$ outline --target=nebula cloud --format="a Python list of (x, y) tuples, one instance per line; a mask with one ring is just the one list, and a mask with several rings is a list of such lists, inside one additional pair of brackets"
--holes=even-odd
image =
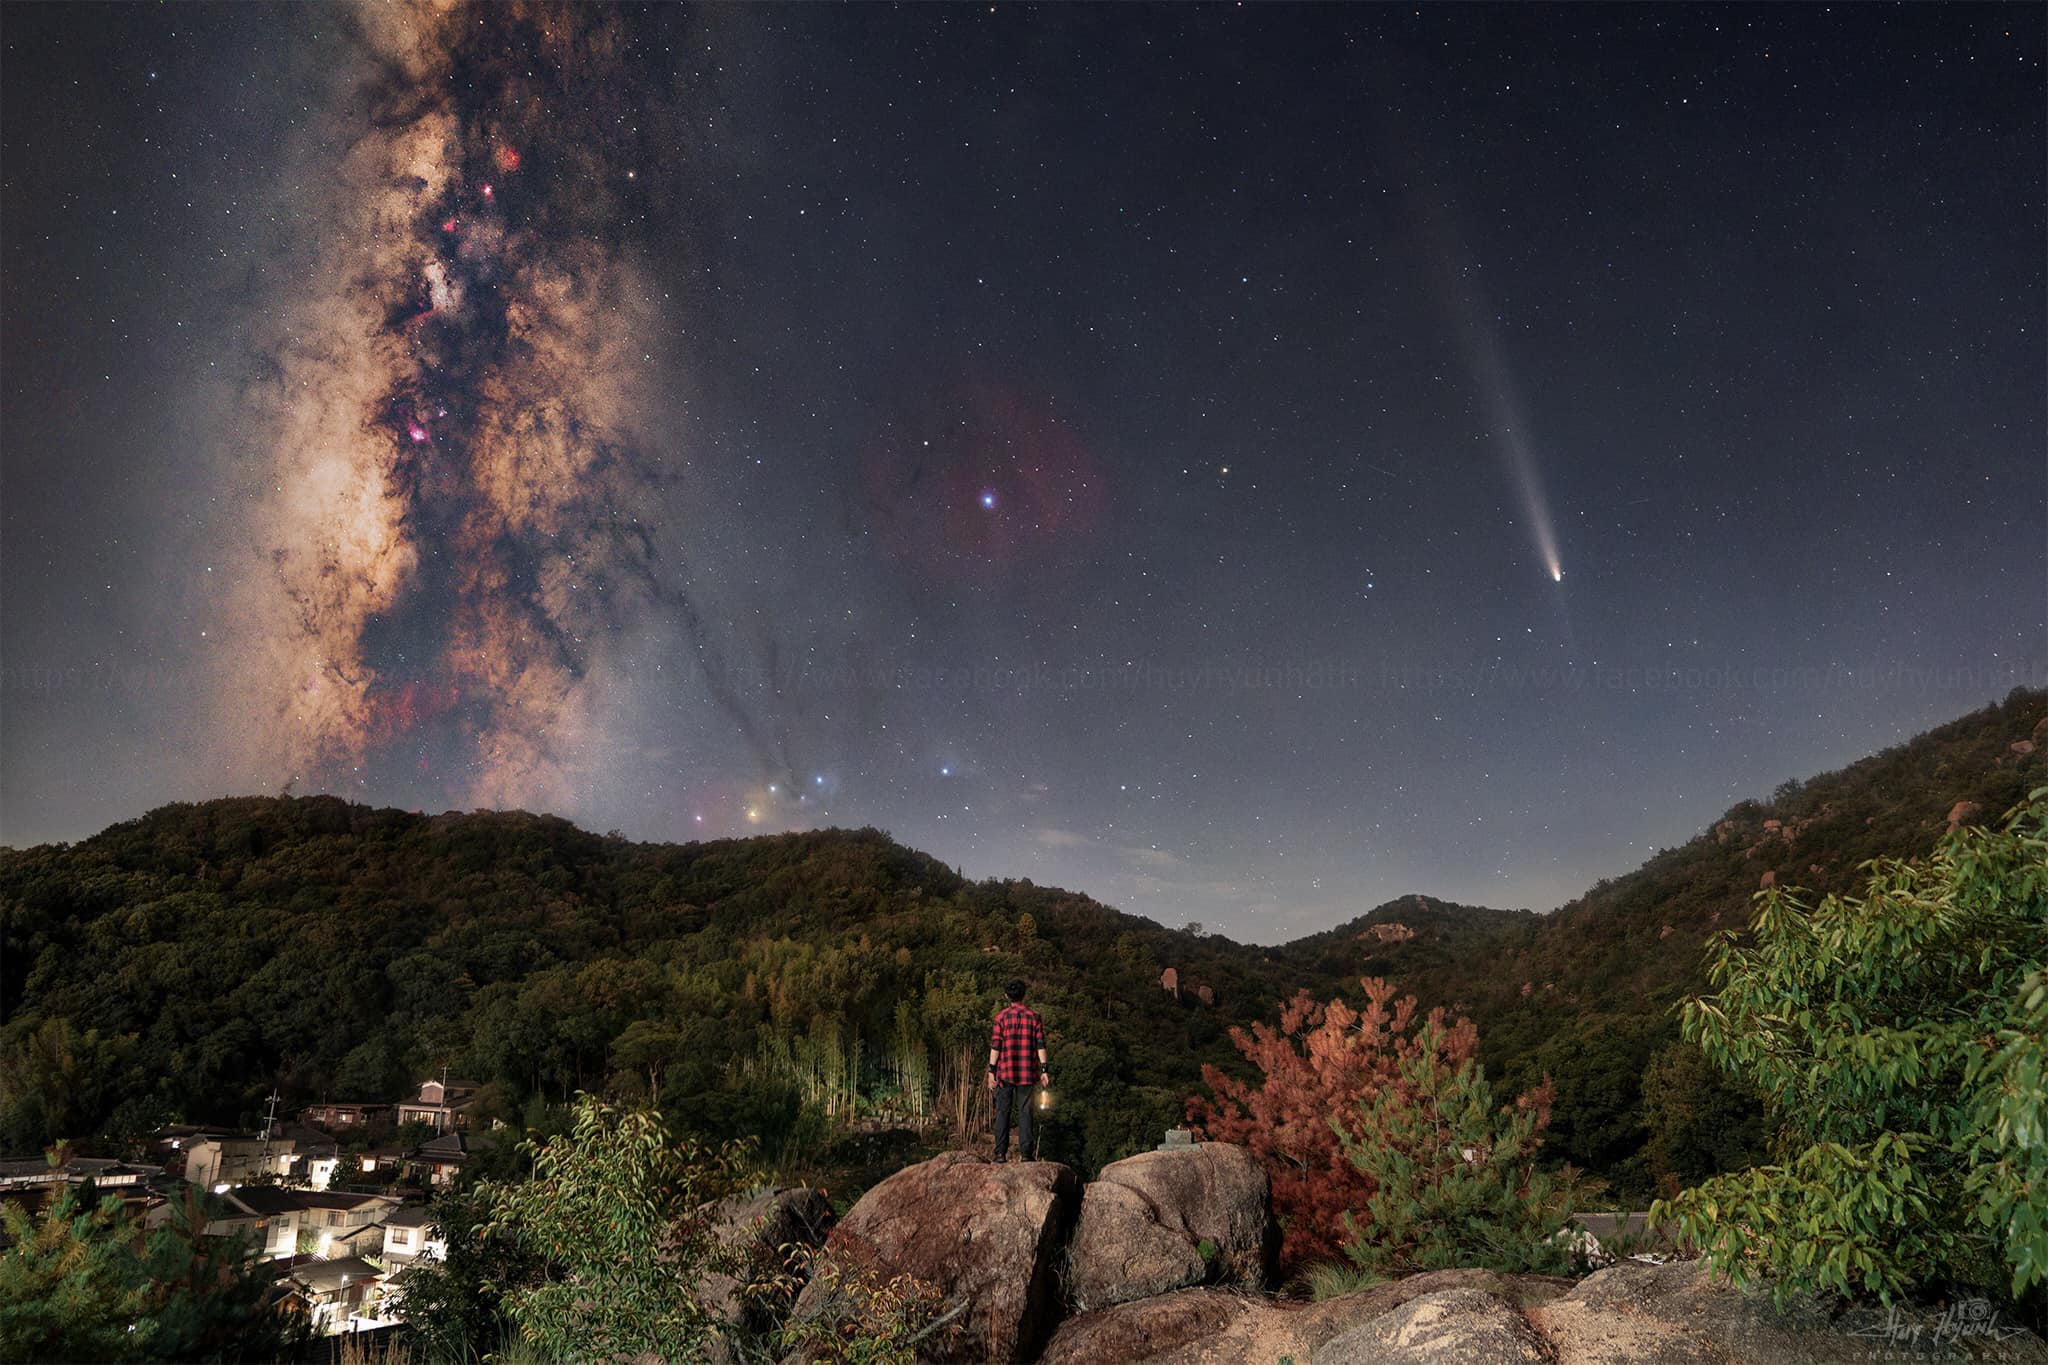
[(609, 642), (661, 593), (653, 531), (664, 459), (649, 434), (658, 409), (645, 381), (658, 300), (623, 231), (621, 194), (646, 150), (644, 88), (629, 104), (621, 77), (627, 40), (613, 11), (581, 6), (369, 4), (354, 13), (365, 73), (360, 98), (342, 121), (308, 230), (319, 240), (307, 277), (278, 284), (264, 374), (244, 397), (260, 486), (245, 521), (254, 565), (241, 576), (233, 670), (221, 698), (245, 773), (333, 786), (392, 746), (440, 737), (455, 789), (480, 805), (555, 805), (583, 756)]

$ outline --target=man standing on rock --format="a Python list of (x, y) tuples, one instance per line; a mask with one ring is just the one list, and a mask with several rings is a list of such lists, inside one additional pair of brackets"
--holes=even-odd
[(1020, 1158), (1027, 1162), (1036, 1160), (1034, 1114), (1030, 1091), (1033, 1085), (1049, 1086), (1044, 1037), (1039, 1015), (1021, 1003), (1027, 989), (1023, 980), (1011, 979), (1004, 988), (1010, 1002), (996, 1017), (992, 1031), (987, 1085), (994, 1095), (994, 1158), (997, 1163), (1006, 1161), (1013, 1104), (1020, 1096), (1023, 1102), (1019, 1138)]

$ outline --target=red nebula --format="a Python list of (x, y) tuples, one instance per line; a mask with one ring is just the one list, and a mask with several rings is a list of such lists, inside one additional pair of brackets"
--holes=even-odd
[(935, 393), (899, 412), (864, 460), (864, 482), (870, 522), (882, 543), (899, 558), (935, 575), (999, 580), (1024, 569), (1041, 575), (1083, 560), (1109, 498), (1104, 473), (1072, 419), (1056, 401), (999, 384), (971, 383)]
[[(517, 149), (505, 144), (499, 144), (495, 150), (495, 163), (500, 170), (508, 173), (517, 171), (521, 163), (521, 157)], [(485, 192), (489, 194), (488, 187)]]
[(444, 233), (453, 233), (457, 230), (458, 220), (454, 217), (450, 217), (441, 223), (441, 228)]
[(413, 442), (418, 443), (428, 441), (429, 433), (423, 426), (416, 422), (410, 422), (408, 426), (408, 434)]
[(461, 701), (458, 689), (448, 681), (413, 679), (396, 688), (379, 686), (368, 695), (362, 721), (363, 738), (371, 746), (382, 744), (452, 710)]
[(494, 198), (494, 194), (492, 185), (486, 183), (481, 186), (481, 194), (486, 200), (490, 200)]

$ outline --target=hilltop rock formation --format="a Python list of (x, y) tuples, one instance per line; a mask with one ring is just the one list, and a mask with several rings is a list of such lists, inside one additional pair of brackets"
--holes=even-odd
[(1778, 1313), (1766, 1294), (1737, 1292), (1693, 1261), (1656, 1266), (1629, 1260), (1581, 1281), (1465, 1270), (1431, 1272), (1312, 1304), (1206, 1289), (1186, 1290), (1075, 1317), (1062, 1326), (1042, 1357), (1043, 1365), (1223, 1365), (1288, 1358), (1317, 1365), (1852, 1365), (1880, 1359), (1918, 1358), (2048, 1365), (2048, 1344), (1986, 1307), (1825, 1310), (1807, 1303)]
[[(1407, 1360), (1418, 1357), (1366, 1354), (1381, 1348), (1364, 1333), (1369, 1326), (1416, 1300), (1447, 1293), (1472, 1293), (1507, 1306), (1510, 1314), (1570, 1291), (1572, 1281), (1541, 1276), (1498, 1275), (1487, 1270), (1434, 1271), (1315, 1304), (1212, 1289), (1191, 1289), (1070, 1318), (1047, 1347), (1043, 1365), (1235, 1365), (1244, 1361), (1277, 1361), (1291, 1356), (1301, 1362)], [(1442, 1342), (1450, 1334), (1434, 1324), (1439, 1314), (1431, 1309), (1420, 1314), (1430, 1340)], [(1341, 1338), (1348, 1338), (1344, 1355), (1333, 1355)], [(1488, 1304), (1485, 1314), (1499, 1320), (1502, 1311)], [(1411, 1342), (1426, 1334), (1422, 1328), (1409, 1328)], [(1482, 1344), (1482, 1332), (1474, 1330), (1473, 1344)]]
[[(844, 1267), (870, 1269), (887, 1278), (906, 1273), (936, 1286), (950, 1300), (967, 1300), (959, 1331), (935, 1343), (934, 1360), (1004, 1362), (1034, 1359), (1060, 1312), (1055, 1259), (1072, 1224), (1081, 1184), (1072, 1169), (1050, 1161), (999, 1165), (972, 1153), (953, 1152), (904, 1169), (868, 1191), (835, 1227), (826, 1242), (826, 1257)], [(813, 1277), (793, 1310), (800, 1320), (827, 1310), (821, 1281)]]
[[(829, 1257), (931, 1281), (962, 1311), (964, 1330), (942, 1343), (934, 1336), (919, 1359), (1083, 1365), (1223, 1365), (1291, 1359), (1316, 1365), (1843, 1365), (1922, 1354), (1947, 1360), (2048, 1365), (2048, 1344), (1982, 1304), (1886, 1310), (1797, 1303), (1779, 1313), (1764, 1292), (1741, 1292), (1711, 1278), (1701, 1262), (1622, 1262), (1581, 1280), (1456, 1268), (1421, 1274), (1314, 1303), (1272, 1297), (1269, 1186), (1250, 1154), (1229, 1144), (1205, 1143), (1114, 1162), (1083, 1190), (1071, 1169), (1050, 1162), (999, 1167), (973, 1154), (953, 1153), (898, 1173), (860, 1199), (827, 1241)], [(825, 1311), (816, 1281), (798, 1302), (799, 1314)]]
[(1277, 1247), (1277, 1227), (1271, 1215), (1268, 1173), (1246, 1149), (1227, 1143), (1207, 1142), (1184, 1148), (1145, 1153), (1108, 1165), (1085, 1187), (1070, 1249), (1069, 1299), (1077, 1308), (1100, 1308), (1206, 1283), (1261, 1290), (1271, 1278)]

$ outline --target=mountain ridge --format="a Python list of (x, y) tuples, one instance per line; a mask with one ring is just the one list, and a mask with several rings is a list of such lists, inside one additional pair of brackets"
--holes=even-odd
[(1641, 1183), (1645, 1136), (1643, 1073), (1678, 1044), (1670, 1004), (1702, 986), (1701, 941), (1714, 930), (1741, 926), (1761, 879), (1845, 890), (1865, 857), (1924, 855), (1951, 818), (1992, 820), (2043, 779), (2048, 692), (2021, 692), (1867, 759), (1735, 806), (1695, 837), (1546, 915), (1406, 895), (1323, 931), (1269, 948), (1175, 929), (1027, 879), (975, 881), (874, 829), (813, 831), (681, 844), (640, 844), (530, 812), (415, 814), (327, 797), (240, 797), (167, 805), (78, 841), (0, 853), (0, 1147), (31, 1149), (56, 1136), (117, 1138), (170, 1118), (237, 1121), (274, 1085), (288, 1096), (390, 1095), (443, 1064), (487, 1080), (502, 1115), (585, 1088), (677, 1099), (710, 1131), (801, 1135), (806, 1109), (921, 1104), (971, 1118), (987, 1006), (1007, 976), (1027, 976), (1060, 1050), (1062, 1089), (1077, 1101), (1051, 1152), (1087, 1167), (1155, 1143), (1211, 1063), (1242, 1075), (1229, 1030), (1271, 1017), (1296, 991), (1354, 995), (1367, 975), (1478, 1023), (1484, 1064), (1519, 1090), (1550, 1076), (1558, 1087), (1557, 1155)]

